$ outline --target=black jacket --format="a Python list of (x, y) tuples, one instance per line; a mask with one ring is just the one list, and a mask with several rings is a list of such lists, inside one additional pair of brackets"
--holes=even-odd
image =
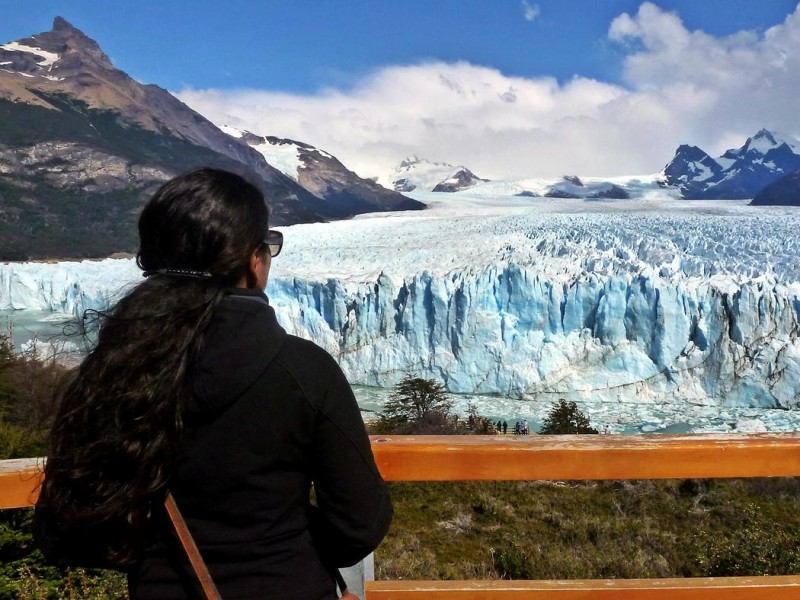
[[(224, 299), (207, 330), (205, 349), (193, 373), (194, 400), (185, 417), (184, 457), (170, 487), (224, 600), (280, 598), (311, 599), (336, 597), (331, 568), (352, 565), (375, 549), (387, 531), (392, 514), (388, 492), (376, 468), (360, 413), (349, 385), (333, 358), (313, 343), (286, 334), (278, 324), (264, 294), (248, 290), (234, 290)], [(182, 551), (168, 535), (169, 525), (155, 518), (151, 543), (142, 562), (128, 575), (132, 600), (184, 598), (195, 583)], [(312, 484), (316, 507), (308, 500)]]

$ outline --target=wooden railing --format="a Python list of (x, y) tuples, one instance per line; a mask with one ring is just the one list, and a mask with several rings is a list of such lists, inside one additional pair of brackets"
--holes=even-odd
[[(762, 477), (783, 477), (800, 476), (800, 433), (781, 434), (717, 435), (672, 435), (492, 436), (376, 436), (371, 439), (376, 461), (385, 479), (392, 481), (541, 480), (640, 479)], [(479, 599), (548, 600), (800, 600), (800, 575), (757, 577), (532, 581), (368, 581), (365, 586), (367, 600), (475, 600)], [(35, 502), (40, 460), (24, 459), (19, 461), (0, 461), (0, 509), (27, 506)]]

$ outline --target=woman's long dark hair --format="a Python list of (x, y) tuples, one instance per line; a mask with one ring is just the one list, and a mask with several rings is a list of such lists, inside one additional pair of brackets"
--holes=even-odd
[(183, 426), (182, 412), (190, 393), (187, 378), (193, 361), (203, 347), (204, 331), (227, 288), (249, 278), (250, 257), (259, 249), (267, 229), (268, 210), (260, 190), (237, 175), (213, 169), (198, 169), (165, 183), (147, 203), (139, 219), (140, 248), (136, 262), (149, 276), (102, 317), (97, 344), (65, 388), (49, 441), (49, 451), (39, 505), (67, 531), (79, 531), (84, 528), (108, 532), (106, 560), (114, 565), (125, 565), (135, 560), (152, 507), (164, 498), (169, 477), (179, 461)]

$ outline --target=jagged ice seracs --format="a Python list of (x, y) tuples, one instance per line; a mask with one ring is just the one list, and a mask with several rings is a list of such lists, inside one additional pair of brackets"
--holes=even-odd
[[(451, 392), (497, 395), (535, 400), (573, 399), (638, 404), (677, 403), (711, 406), (800, 408), (800, 260), (800, 209), (747, 207), (743, 201), (682, 201), (673, 199), (593, 200), (533, 199), (482, 193), (479, 188), (457, 194), (410, 194), (431, 206), (422, 212), (371, 215), (333, 223), (285, 227), (286, 249), (273, 263), (267, 292), (281, 323), (289, 332), (314, 340), (337, 357), (351, 383), (389, 387), (408, 375), (440, 379)], [(53, 263), (0, 264), (0, 309), (49, 310), (78, 315), (88, 308), (103, 308), (142, 277), (131, 259)]]

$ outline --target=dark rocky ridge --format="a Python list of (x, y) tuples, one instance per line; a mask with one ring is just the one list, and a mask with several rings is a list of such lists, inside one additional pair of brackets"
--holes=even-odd
[(763, 206), (769, 205), (792, 206), (800, 206), (800, 169), (797, 169), (788, 175), (767, 186), (758, 194), (754, 198), (750, 205)]

